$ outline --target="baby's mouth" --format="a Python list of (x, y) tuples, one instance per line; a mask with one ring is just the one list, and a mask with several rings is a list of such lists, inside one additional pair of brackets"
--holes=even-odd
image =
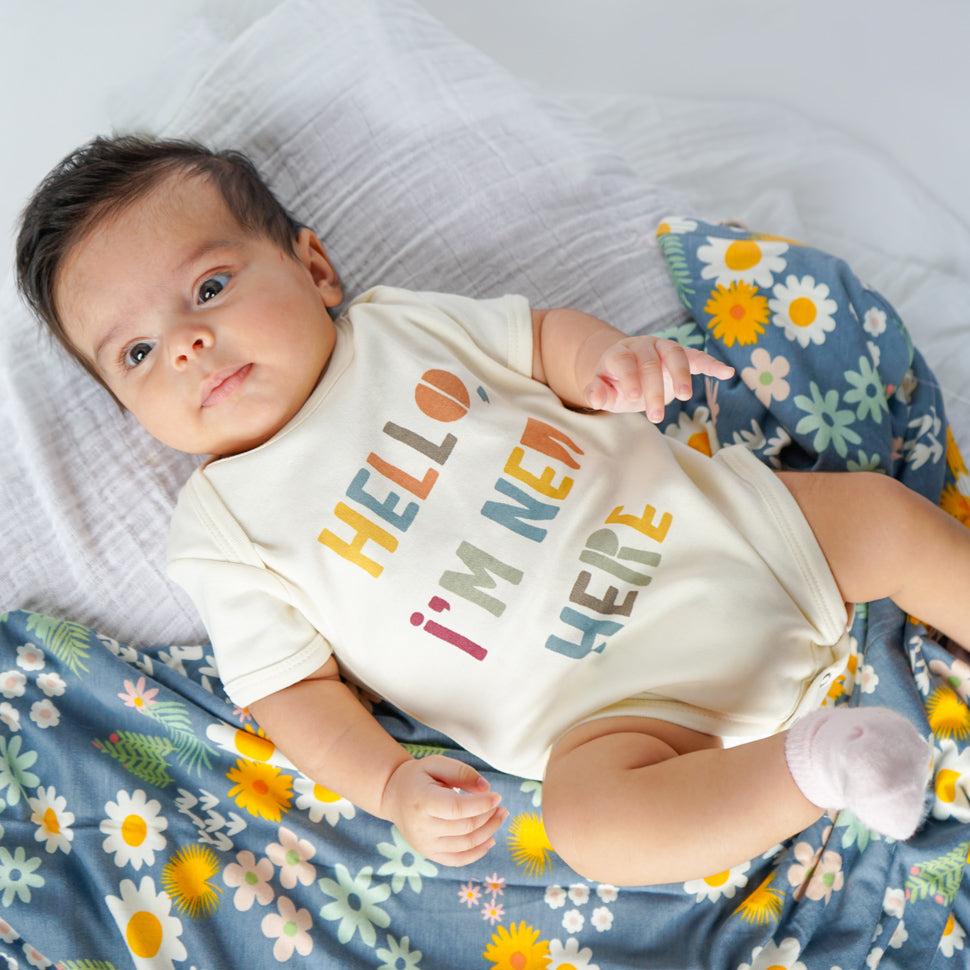
[(204, 382), (202, 386), (202, 394), (201, 407), (212, 407), (231, 397), (247, 378), (252, 367), (252, 362), (244, 365), (227, 368), (210, 375)]

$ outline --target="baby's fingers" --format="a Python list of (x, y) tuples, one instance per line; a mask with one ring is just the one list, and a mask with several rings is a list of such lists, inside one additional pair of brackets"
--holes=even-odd
[(686, 348), (685, 352), (690, 366), (690, 373), (713, 377), (719, 379), (727, 379), (734, 375), (735, 371), (734, 367), (706, 353), (695, 348)]
[[(499, 808), (474, 819), (467, 819), (467, 831), (460, 831), (453, 834), (443, 834), (439, 837), (433, 856), (434, 861), (451, 866), (467, 865), (479, 860), (496, 844), (495, 835), (510, 815), (506, 808)], [(451, 821), (449, 828), (460, 824)]]
[(636, 352), (626, 341), (620, 341), (613, 345), (601, 358), (593, 381), (587, 388), (587, 399), (592, 407), (616, 410), (628, 410), (631, 404), (640, 401), (642, 393), (640, 361)]

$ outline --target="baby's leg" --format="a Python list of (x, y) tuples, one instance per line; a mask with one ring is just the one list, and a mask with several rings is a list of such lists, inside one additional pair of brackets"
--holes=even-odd
[[(629, 717), (603, 719), (574, 728), (555, 747), (546, 772), (543, 799), (544, 823), (552, 845), (564, 860), (586, 878), (618, 885), (642, 885), (683, 881), (715, 874), (755, 857), (810, 825), (828, 808), (869, 809), (876, 804), (875, 818), (888, 805), (895, 824), (901, 814), (913, 829), (921, 817), (930, 750), (904, 718), (883, 709), (813, 713), (788, 732), (725, 750), (715, 739), (653, 719)], [(788, 766), (791, 754), (801, 784), (827, 804), (818, 805), (806, 798)], [(894, 752), (889, 759), (872, 756), (873, 740), (881, 751)], [(856, 783), (863, 765), (867, 785)], [(866, 724), (856, 723), (863, 714), (869, 719)]]
[(801, 794), (787, 767), (784, 734), (725, 750), (713, 738), (650, 718), (618, 717), (590, 722), (572, 730), (556, 745), (547, 768), (543, 790), (543, 820), (552, 845), (564, 860), (586, 878), (617, 885), (645, 885), (699, 878), (722, 871), (763, 852), (814, 822), (823, 812)]
[(970, 531), (929, 501), (889, 477), (875, 473), (778, 473), (796, 500), (816, 536), (846, 602), (867, 602), (889, 596), (904, 610), (946, 634), (966, 648), (970, 648)]

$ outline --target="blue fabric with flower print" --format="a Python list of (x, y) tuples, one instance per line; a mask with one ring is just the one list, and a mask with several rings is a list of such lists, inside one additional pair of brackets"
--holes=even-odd
[[(964, 882), (970, 838), (970, 665), (955, 659), (885, 600), (857, 610), (850, 670), (831, 690), (827, 704), (889, 704), (935, 738), (936, 764), (927, 825), (906, 845), (868, 833), (847, 813), (827, 818), (758, 859), (686, 884), (631, 890), (587, 883), (552, 854), (541, 823), (541, 785), (485, 771), (512, 814), (496, 848), (469, 870), (446, 870), (412, 854), (392, 826), (358, 812), (349, 802), (303, 778), (222, 692), (206, 646), (165, 646), (143, 654), (72, 622), (14, 610), (0, 616), (0, 955), (8, 967), (62, 967), (68, 970), (269, 967), (453, 970), (572, 967), (576, 970), (754, 970), (767, 967), (812, 970), (965, 966), (970, 897)], [(671, 406), (663, 430), (706, 451), (739, 441), (774, 467), (884, 470), (966, 519), (969, 476), (948, 434), (936, 384), (891, 307), (838, 260), (814, 249), (741, 230), (671, 218), (661, 226), (659, 240), (693, 321), (669, 334), (733, 363), (737, 376), (729, 382), (700, 383), (692, 401)], [(379, 706), (381, 722), (417, 755), (452, 748), (449, 742), (390, 708)]]

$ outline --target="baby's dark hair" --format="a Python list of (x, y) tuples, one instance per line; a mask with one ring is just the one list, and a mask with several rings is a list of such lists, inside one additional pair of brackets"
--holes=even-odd
[(213, 151), (196, 142), (170, 139), (155, 139), (130, 135), (111, 138), (99, 137), (73, 152), (57, 165), (41, 183), (23, 211), (16, 246), (17, 283), (22, 296), (65, 349), (101, 382), (100, 376), (71, 342), (56, 305), (55, 290), (63, 264), (72, 247), (101, 223), (141, 199), (167, 177), (177, 174), (207, 178), (220, 192), (230, 212), (245, 230), (268, 237), (291, 253), (301, 227), (275, 197), (250, 160), (237, 150)]

